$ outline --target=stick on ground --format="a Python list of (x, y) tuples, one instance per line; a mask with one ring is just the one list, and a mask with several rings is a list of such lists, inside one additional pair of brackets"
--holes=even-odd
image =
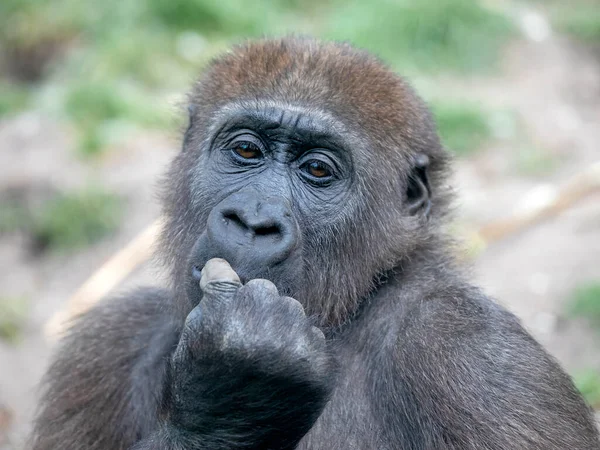
[(129, 244), (114, 255), (106, 262), (71, 296), (63, 310), (56, 313), (48, 322), (45, 327), (45, 333), (50, 339), (54, 339), (62, 334), (68, 327), (70, 321), (74, 318), (92, 308), (96, 303), (110, 292), (140, 265), (150, 258), (161, 226), (161, 220), (156, 220), (133, 239)]

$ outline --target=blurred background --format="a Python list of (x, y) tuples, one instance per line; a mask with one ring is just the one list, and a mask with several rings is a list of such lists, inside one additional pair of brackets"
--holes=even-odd
[[(590, 403), (600, 409), (600, 192), (562, 203), (553, 216), (527, 228), (512, 218), (526, 216), (556, 198), (563, 186), (600, 161), (600, 0), (480, 0), (276, 0), (270, 1), (214, 0), (0, 0), (0, 450), (22, 449), (35, 402), (35, 389), (54, 344), (43, 332), (47, 322), (92, 273), (160, 215), (155, 195), (158, 179), (179, 147), (186, 91), (211, 58), (244, 38), (293, 32), (349, 41), (377, 53), (415, 86), (434, 111), (443, 142), (456, 157), (453, 182), (457, 195), (452, 231), (464, 244), (460, 256), (472, 265), (473, 278), (489, 293), (521, 317), (527, 328), (564, 364)], [(146, 262), (119, 286), (160, 281), (161, 271)]]

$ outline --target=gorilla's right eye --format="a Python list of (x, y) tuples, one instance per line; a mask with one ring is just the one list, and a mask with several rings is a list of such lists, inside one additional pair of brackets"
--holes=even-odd
[(235, 154), (244, 159), (257, 159), (261, 157), (262, 153), (259, 147), (255, 144), (249, 141), (238, 141), (232, 146), (232, 150)]

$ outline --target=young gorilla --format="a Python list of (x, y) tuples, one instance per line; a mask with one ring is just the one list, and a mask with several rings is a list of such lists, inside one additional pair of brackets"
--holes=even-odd
[(165, 223), (161, 250), (173, 273), (170, 290), (146, 289), (99, 306), (76, 322), (48, 372), (47, 388), (33, 438), (34, 450), (159, 449), (394, 449), (413, 450), (600, 449), (592, 414), (560, 366), (523, 329), (517, 319), (463, 280), (440, 228), (448, 200), (445, 178), (448, 157), (441, 147), (428, 110), (408, 86), (373, 57), (346, 45), (294, 38), (252, 42), (215, 61), (190, 95), (190, 122), (182, 149), (167, 175), (164, 194)]

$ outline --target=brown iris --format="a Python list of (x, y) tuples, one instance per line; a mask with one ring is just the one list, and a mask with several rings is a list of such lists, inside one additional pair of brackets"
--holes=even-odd
[(318, 161), (311, 161), (307, 166), (307, 170), (309, 174), (316, 178), (323, 178), (331, 175), (328, 167), (324, 164)]
[(245, 159), (255, 159), (260, 157), (261, 153), (260, 149), (254, 144), (250, 142), (240, 142), (234, 147), (234, 151), (240, 156)]

